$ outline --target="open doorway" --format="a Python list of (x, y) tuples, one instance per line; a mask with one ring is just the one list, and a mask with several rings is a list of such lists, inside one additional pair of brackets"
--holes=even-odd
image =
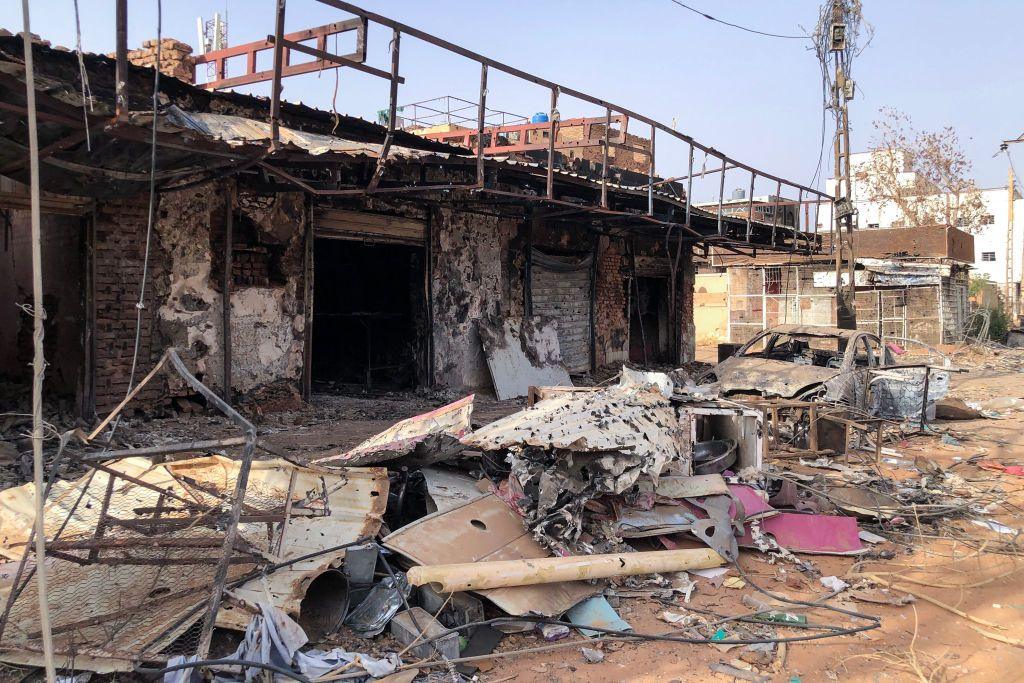
[(668, 282), (667, 278), (639, 277), (634, 280), (634, 288), (630, 326), (630, 361), (634, 363), (652, 363), (668, 361), (671, 355), (669, 347)]
[(314, 244), (314, 281), (312, 347), (312, 382), (314, 391), (326, 392), (365, 389), (383, 390), (412, 388), (423, 382), (427, 345), (423, 247), (361, 242), (341, 239), (317, 238)]
[[(79, 217), (43, 213), (40, 224), (43, 292), (43, 302), (46, 313), (44, 324), (44, 350), (47, 366), (44, 378), (44, 393), (48, 404), (45, 409), (68, 415), (85, 415), (88, 409), (85, 343), (86, 325), (85, 230)], [(33, 318), (17, 306), (32, 304), (31, 219), (29, 211), (0, 208), (0, 300), (5, 304), (0, 310), (0, 412), (26, 412), (31, 391), (33, 347)]]

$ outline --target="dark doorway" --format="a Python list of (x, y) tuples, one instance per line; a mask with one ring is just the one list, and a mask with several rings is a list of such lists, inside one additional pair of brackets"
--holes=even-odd
[(670, 359), (668, 313), (668, 280), (664, 278), (637, 277), (635, 281), (630, 324), (630, 361), (636, 363), (650, 363), (663, 362)]
[[(58, 405), (62, 413), (89, 416), (85, 345), (86, 341), (85, 258), (86, 231), (81, 218), (43, 213), (40, 224), (43, 292), (43, 302), (46, 313), (44, 324), (44, 352), (47, 366), (44, 378), (44, 391), (49, 409)], [(33, 342), (33, 318), (17, 306), (33, 303), (30, 225), (29, 211), (0, 209), (0, 301), (4, 302), (0, 312), (0, 412), (25, 412), (29, 403), (32, 376)]]
[(314, 282), (312, 344), (312, 381), (314, 391), (342, 391), (348, 388), (398, 389), (415, 387), (423, 381), (426, 353), (426, 329), (424, 271), (424, 251), (421, 247), (320, 238), (314, 244)]

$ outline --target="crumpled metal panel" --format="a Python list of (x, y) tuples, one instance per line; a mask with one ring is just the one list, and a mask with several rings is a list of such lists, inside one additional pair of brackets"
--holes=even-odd
[[(258, 487), (264, 496), (277, 497), (284, 503), (287, 498), (293, 471), (295, 480), (292, 490), (293, 513), (283, 531), (278, 547), (269, 550), (282, 561), (321, 551), (365, 538), (374, 538), (382, 523), (387, 502), (388, 485), (387, 470), (381, 467), (352, 467), (341, 469), (331, 469), (320, 467), (298, 467), (282, 460), (254, 461), (249, 478), (249, 488)], [(255, 605), (269, 593), (274, 605), (297, 617), (303, 596), (310, 583), (325, 570), (339, 565), (346, 555), (344, 549), (302, 561), (275, 571), (264, 578), (256, 579), (231, 591), (233, 595)], [(222, 607), (217, 616), (217, 626), (246, 629), (251, 613)], [(296, 505), (323, 495), (327, 491), (326, 516), (300, 516)], [(260, 533), (266, 537), (266, 524), (239, 524), (239, 532), (251, 544)]]
[(656, 480), (666, 462), (684, 459), (686, 451), (682, 446), (685, 435), (671, 404), (655, 385), (621, 386), (616, 385), (599, 391), (570, 393), (541, 401), (533, 406), (492, 423), (463, 438), (463, 444), (485, 450), (520, 448), (527, 446), (564, 450), (579, 453), (624, 453), (640, 457), (644, 464), (639, 470), (649, 473)]
[(430, 443), (438, 453), (450, 453), (452, 444), (458, 447), (458, 439), (471, 430), (471, 419), (475, 394), (464, 398), (431, 411), (401, 421), (368, 439), (344, 453), (331, 455), (315, 460), (313, 464), (332, 466), (354, 466), (383, 463), (411, 453), (421, 444), (431, 439), (437, 443)]
[[(920, 423), (924, 401), (924, 388), (925, 368), (903, 368), (893, 367), (877, 372), (872, 379), (875, 415), (892, 419), (906, 419), (913, 423)], [(931, 369), (929, 374), (926, 419), (931, 420), (935, 418), (935, 402), (945, 397), (949, 390), (950, 382), (950, 372), (943, 370)]]

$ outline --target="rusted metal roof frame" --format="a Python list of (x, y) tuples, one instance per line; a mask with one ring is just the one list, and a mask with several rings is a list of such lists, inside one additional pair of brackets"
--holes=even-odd
[[(834, 198), (821, 191), (754, 168), (697, 141), (693, 138), (653, 119), (628, 109), (502, 63), (422, 31), (340, 0), (315, 0), (323, 4), (350, 13), (367, 22), (373, 22), (392, 29), (393, 35), (391, 44), (392, 62), (388, 125), (388, 134), (384, 144), (386, 151), (395, 132), (395, 109), (397, 102), (399, 42), (403, 33), (481, 64), (477, 137), (478, 174), (477, 183), (483, 189), (484, 113), (486, 109), (487, 69), (494, 68), (515, 77), (550, 89), (553, 103), (561, 92), (606, 109), (606, 122), (614, 113), (649, 124), (651, 130), (651, 173), (649, 184), (653, 189), (654, 134), (659, 130), (689, 144), (690, 176), (692, 183), (693, 167), (693, 149), (699, 150), (722, 161), (723, 170), (728, 166), (744, 169), (751, 174), (751, 185), (758, 177), (775, 182), (780, 192), (783, 185), (798, 190), (802, 199), (804, 193), (817, 196), (821, 200), (832, 202)], [(276, 130), (277, 112), (280, 104), (281, 82), (284, 60), (281, 40), (285, 38), (283, 31), (286, 1), (279, 0), (277, 7), (277, 22), (274, 40), (276, 46), (271, 109), (272, 127)], [(387, 160), (385, 153), (378, 159), (376, 171), (366, 192), (375, 189)], [(717, 225), (720, 235), (724, 235), (725, 227), (721, 207), (724, 191), (724, 176), (723, 172), (720, 191)], [(607, 163), (605, 161), (601, 186), (603, 200), (607, 195)], [(553, 167), (554, 145), (548, 145), (548, 169)], [(808, 251), (815, 251), (817, 226), (815, 221), (815, 239), (807, 239)], [(606, 128), (603, 144), (606, 158), (609, 144), (609, 134)], [(754, 224), (748, 218), (746, 224), (748, 241)], [(690, 211), (688, 207), (684, 229), (690, 229)], [(547, 196), (548, 201), (554, 199), (550, 181)], [(798, 240), (794, 238), (791, 251), (797, 251)], [(653, 217), (653, 201), (650, 201), (648, 215)], [(775, 230), (778, 226), (773, 224), (772, 247), (775, 242)]]

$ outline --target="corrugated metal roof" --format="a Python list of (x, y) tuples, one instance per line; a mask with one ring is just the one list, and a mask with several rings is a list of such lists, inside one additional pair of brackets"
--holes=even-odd
[[(254, 143), (269, 144), (272, 138), (270, 123), (240, 116), (201, 112), (187, 112), (175, 106), (170, 106), (166, 112), (164, 121), (180, 129), (197, 132), (209, 138), (237, 146)], [(305, 151), (315, 156), (327, 153), (338, 153), (356, 157), (361, 156), (377, 158), (383, 148), (382, 144), (354, 141), (335, 136), (299, 131), (285, 127), (279, 127), (279, 138), (282, 143)], [(390, 148), (389, 157), (412, 159), (435, 157), (448, 158), (448, 154), (414, 149), (393, 144)]]

